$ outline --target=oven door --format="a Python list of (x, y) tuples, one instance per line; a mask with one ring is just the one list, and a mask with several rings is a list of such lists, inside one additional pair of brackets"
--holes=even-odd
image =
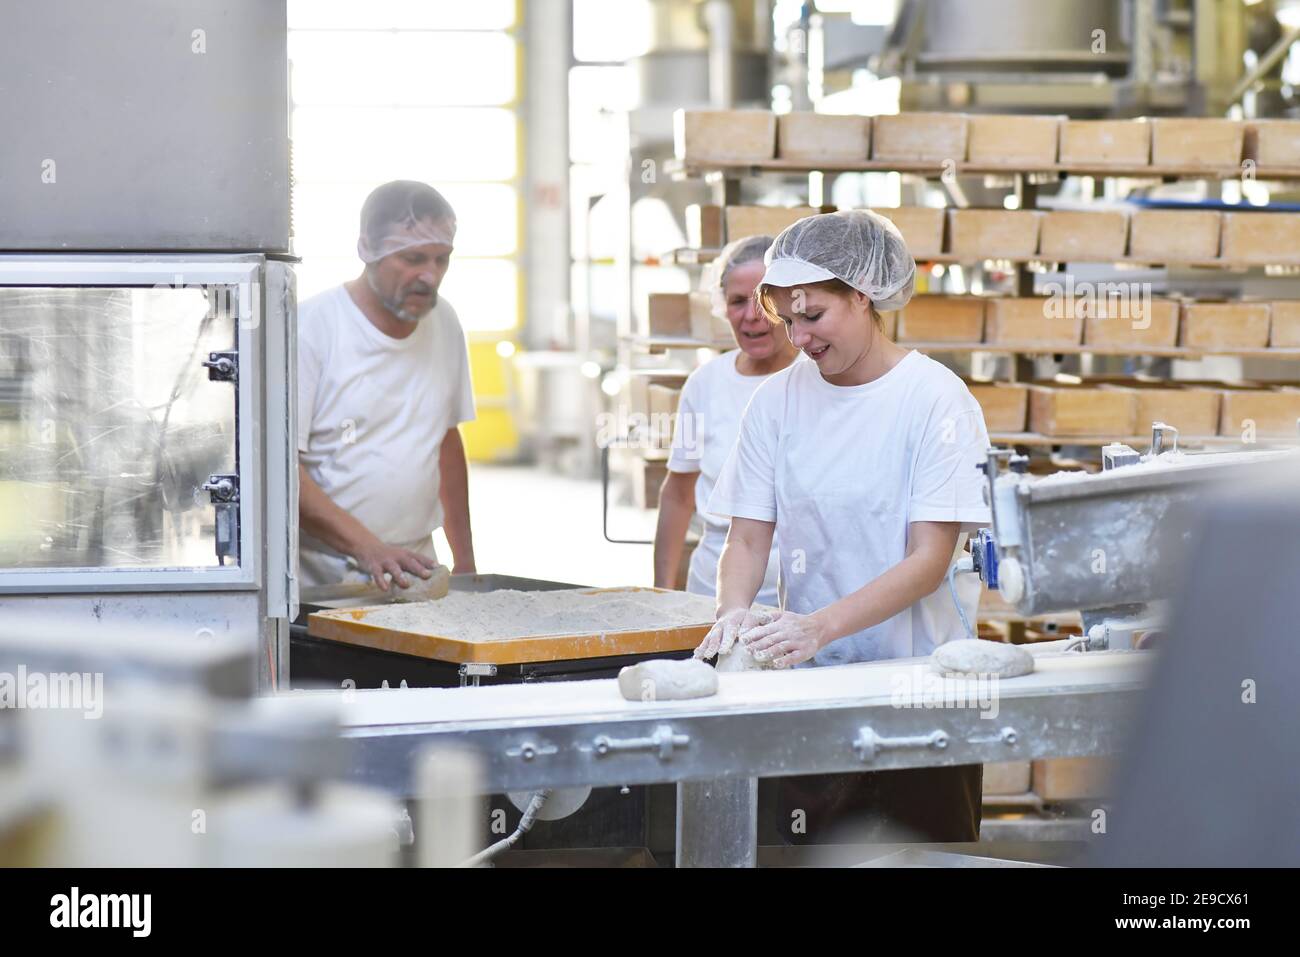
[(257, 465), (255, 336), (262, 306), (258, 262), (99, 257), (0, 257), (0, 593), (257, 587)]

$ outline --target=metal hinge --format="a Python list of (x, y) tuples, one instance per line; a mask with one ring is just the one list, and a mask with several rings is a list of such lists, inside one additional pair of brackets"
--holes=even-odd
[(626, 739), (615, 739), (605, 735), (598, 736), (593, 742), (593, 748), (597, 757), (601, 757), (616, 751), (634, 751), (647, 750), (656, 751), (660, 761), (670, 760), (675, 747), (688, 747), (691, 738), (684, 734), (674, 734), (671, 726), (665, 724), (657, 726), (649, 737)]
[(200, 364), (209, 369), (209, 380), (214, 381), (236, 382), (238, 378), (238, 353), (233, 351), (209, 352), (209, 357)]

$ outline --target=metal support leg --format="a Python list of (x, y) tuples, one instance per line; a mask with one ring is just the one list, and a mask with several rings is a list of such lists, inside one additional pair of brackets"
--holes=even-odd
[(727, 778), (679, 783), (677, 787), (676, 867), (755, 867), (757, 860), (757, 778)]

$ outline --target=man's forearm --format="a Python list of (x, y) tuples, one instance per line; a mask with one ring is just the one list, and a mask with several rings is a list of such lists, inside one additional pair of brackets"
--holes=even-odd
[(660, 490), (659, 508), (653, 552), (654, 572), (654, 583), (656, 587), (674, 589), (678, 587), (679, 572), (686, 537), (694, 510), (694, 484), (698, 473), (669, 472)]
[(308, 474), (303, 466), (299, 464), (299, 512), (300, 528), (314, 538), (343, 554), (354, 555), (364, 543), (372, 540), (376, 537), (356, 518), (336, 504)]
[(467, 460), (462, 439), (456, 427), (447, 432), (440, 454), (440, 499), (444, 513), (444, 530), (453, 553), (453, 570), (460, 572), (474, 571), (476, 567), (469, 510), (468, 471)]

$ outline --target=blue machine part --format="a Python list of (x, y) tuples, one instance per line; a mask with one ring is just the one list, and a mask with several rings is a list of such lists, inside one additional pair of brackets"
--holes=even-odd
[(971, 552), (975, 571), (988, 589), (998, 590), (998, 552), (992, 529), (986, 528), (977, 531), (971, 538)]

